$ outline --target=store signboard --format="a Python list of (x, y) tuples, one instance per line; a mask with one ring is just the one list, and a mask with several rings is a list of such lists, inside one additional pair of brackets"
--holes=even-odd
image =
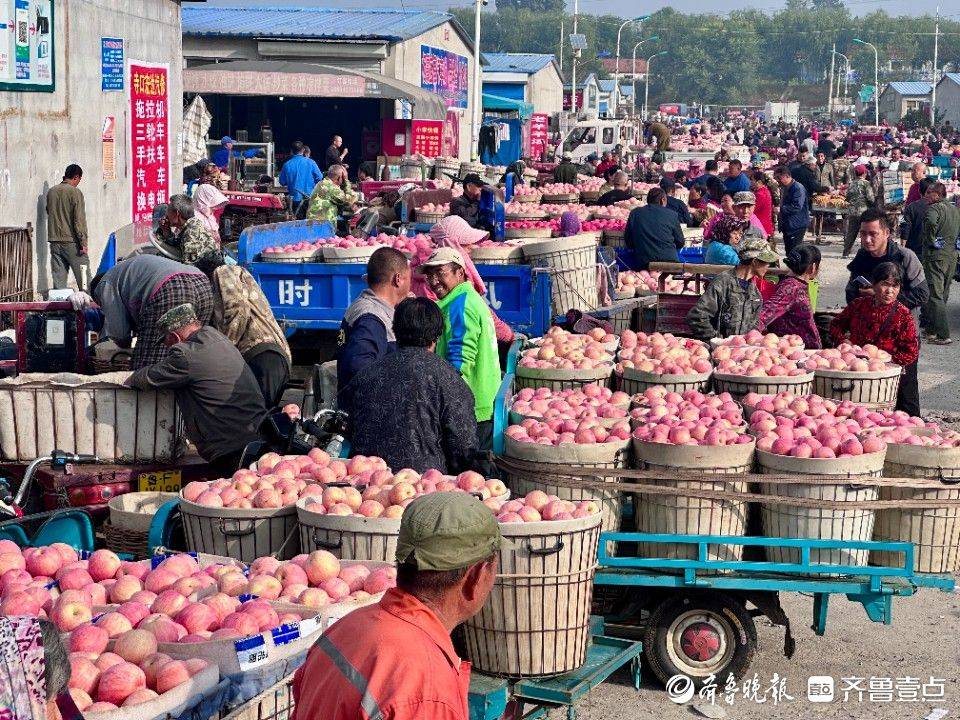
[(102, 91), (124, 91), (124, 41), (120, 38), (101, 37), (101, 69)]
[(421, 45), (421, 87), (444, 98), (447, 107), (465, 109), (467, 105), (469, 83), (468, 58), (446, 50)]
[(150, 64), (131, 60), (129, 69), (130, 125), (129, 131), (132, 202), (133, 222), (151, 220), (154, 205), (167, 202), (170, 189), (169, 164), (169, 69), (167, 65)]
[(412, 120), (411, 125), (411, 148), (413, 152), (429, 158), (441, 156), (443, 144), (443, 122), (430, 120)]
[(28, 91), (53, 92), (55, 88), (54, 51), (54, 0), (0, 0), (0, 91)]

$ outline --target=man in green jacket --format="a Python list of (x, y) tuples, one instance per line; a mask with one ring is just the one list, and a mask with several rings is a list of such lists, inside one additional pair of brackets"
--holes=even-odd
[(925, 312), (927, 323), (927, 339), (931, 344), (948, 345), (952, 343), (947, 316), (947, 306), (950, 286), (957, 263), (958, 253), (957, 245), (960, 240), (960, 209), (945, 201), (946, 189), (944, 183), (936, 183), (927, 190), (925, 197), (928, 203), (922, 236), (922, 262), (930, 293)]
[(88, 236), (83, 193), (78, 189), (83, 173), (79, 165), (71, 164), (66, 169), (62, 182), (49, 190), (46, 199), (48, 237), (53, 287), (58, 288), (67, 288), (68, 271), (72, 270), (79, 290), (85, 290), (89, 277)]
[(480, 446), (483, 451), (492, 447), (492, 420), (494, 400), (501, 380), (498, 349), (493, 319), (485, 300), (475, 289), (466, 272), (464, 260), (458, 251), (445, 247), (433, 252), (419, 268), (429, 286), (438, 298), (438, 304), (444, 316), (444, 330), (436, 346), (436, 353), (447, 360), (458, 370), (473, 393)]

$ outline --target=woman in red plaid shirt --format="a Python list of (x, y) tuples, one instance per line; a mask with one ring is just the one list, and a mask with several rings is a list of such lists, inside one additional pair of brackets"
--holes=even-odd
[[(832, 322), (829, 329), (830, 337), (835, 346), (845, 341), (861, 346), (872, 344), (889, 353), (896, 364), (907, 369), (917, 363), (919, 355), (919, 340), (916, 324), (911, 313), (898, 299), (904, 277), (899, 266), (890, 262), (884, 262), (877, 266), (870, 279), (872, 283), (867, 292), (853, 300)], [(916, 383), (916, 373), (905, 373), (902, 377), (897, 400), (897, 409), (900, 409), (906, 382)], [(915, 387), (913, 397), (917, 397)]]

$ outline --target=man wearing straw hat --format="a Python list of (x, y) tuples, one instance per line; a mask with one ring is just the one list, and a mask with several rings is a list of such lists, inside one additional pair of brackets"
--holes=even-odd
[(488, 599), (496, 576), (499, 550), (505, 544), (494, 515), (479, 500), (465, 493), (439, 492), (418, 497), (406, 509), (401, 519), (396, 554), (398, 587), (387, 590), (379, 603), (354, 611), (330, 627), (312, 647), (303, 666), (294, 675), (293, 690), (295, 706), (292, 720), (382, 720), (469, 720), (467, 700), (471, 665), (458, 657), (449, 636), (455, 627), (477, 614)]

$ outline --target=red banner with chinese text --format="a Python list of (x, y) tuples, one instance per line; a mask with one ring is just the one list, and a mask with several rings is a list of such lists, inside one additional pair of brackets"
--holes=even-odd
[(411, 148), (412, 152), (428, 157), (437, 157), (441, 155), (443, 142), (443, 122), (428, 120), (413, 120), (411, 124)]
[(455, 158), (459, 157), (460, 120), (461, 116), (459, 112), (448, 110), (444, 122), (442, 155), (445, 157)]
[(529, 157), (536, 161), (541, 160), (543, 152), (547, 149), (549, 140), (549, 118), (548, 114), (536, 113), (530, 116), (529, 127)]
[(132, 214), (134, 222), (151, 220), (154, 205), (167, 202), (170, 194), (169, 159), (169, 72), (166, 66), (151, 65), (132, 61), (130, 65), (129, 91), (130, 95), (130, 162), (132, 186)]

